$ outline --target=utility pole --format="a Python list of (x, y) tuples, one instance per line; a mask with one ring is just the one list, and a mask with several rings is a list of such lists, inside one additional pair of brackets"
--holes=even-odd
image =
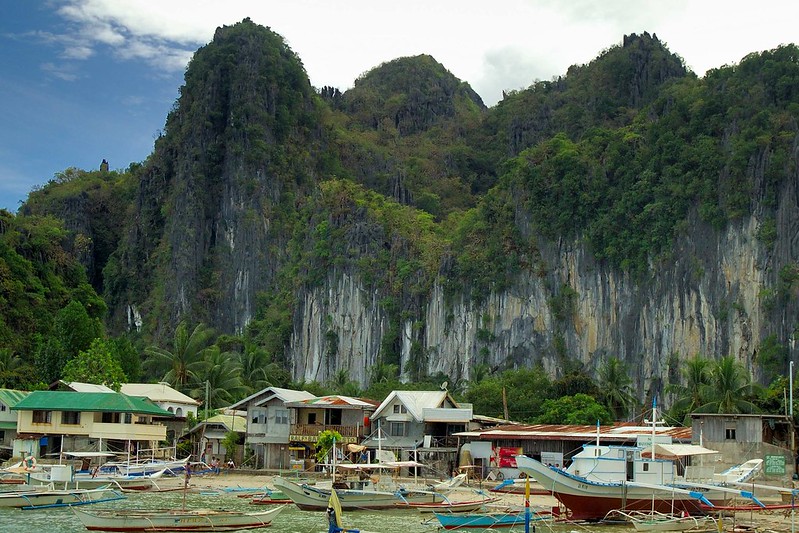
[(790, 360), (789, 367), (789, 414), (791, 433), (791, 449), (794, 466), (794, 480), (797, 476), (796, 463), (795, 434), (793, 410), (793, 384), (794, 362)]
[(208, 380), (206, 380), (205, 395), (205, 418), (207, 421), (208, 417), (209, 402), (210, 392), (210, 385)]

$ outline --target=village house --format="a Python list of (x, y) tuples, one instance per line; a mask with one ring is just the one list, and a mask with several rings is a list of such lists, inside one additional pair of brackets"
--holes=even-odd
[(210, 464), (216, 459), (221, 463), (232, 459), (237, 466), (242, 462), (243, 454), (241, 449), (227, 450), (223, 443), (229, 433), (236, 433), (240, 442), (244, 441), (247, 429), (247, 422), (245, 417), (234, 414), (217, 414), (197, 424), (184, 435), (190, 438), (194, 444), (192, 453), (200, 460)]
[(229, 409), (242, 410), (246, 411), (247, 428), (245, 442), (254, 456), (254, 468), (287, 469), (295, 464), (302, 467), (303, 459), (293, 459), (300, 462), (291, 463), (293, 453), (298, 453), (306, 449), (298, 446), (299, 450), (292, 450), (293, 446), (289, 446), (290, 423), (290, 415), (285, 403), (316, 397), (307, 391), (299, 391), (275, 387), (268, 387), (230, 406)]
[(471, 404), (458, 404), (446, 390), (440, 391), (392, 391), (371, 416), (371, 434), (361, 443), (373, 449), (392, 450), (398, 460), (413, 460), (422, 462), (435, 473), (441, 475), (449, 475), (457, 464), (459, 440), (455, 434), (472, 428), (474, 417)]
[(172, 414), (172, 417), (160, 418), (155, 417), (154, 421), (164, 424), (167, 428), (167, 442), (174, 446), (177, 440), (187, 428), (187, 417), (191, 416), (196, 419), (201, 402), (190, 397), (173, 388), (168, 383), (160, 382), (155, 384), (143, 383), (125, 383), (121, 385), (120, 392), (127, 395), (147, 398), (157, 406)]
[(768, 414), (737, 414), (691, 413), (692, 442), (701, 444), (706, 447), (719, 451), (722, 458), (727, 458), (725, 464), (730, 467), (744, 459), (764, 458), (764, 475), (779, 478), (796, 476), (797, 468), (792, 450), (797, 443), (793, 424), (789, 416)]
[[(129, 396), (146, 398), (169, 413), (168, 417), (154, 417), (153, 421), (163, 424), (167, 427), (167, 435), (166, 440), (172, 447), (176, 446), (177, 438), (183, 434), (186, 429), (187, 417), (192, 416), (196, 419), (200, 402), (178, 391), (165, 382), (157, 383), (125, 383), (120, 385), (120, 392)], [(62, 380), (50, 387), (60, 390), (70, 390), (76, 392), (115, 392), (105, 385), (80, 382), (67, 382)]]
[(17, 414), (17, 438), (15, 442), (15, 452), (23, 451), (38, 457), (64, 451), (93, 451), (134, 452), (140, 449), (153, 449), (166, 438), (166, 426), (152, 419), (174, 416), (145, 399), (114, 392), (34, 391), (11, 407)]
[(0, 457), (8, 458), (14, 455), (20, 455), (14, 451), (14, 445), (17, 435), (17, 412), (12, 410), (15, 405), (30, 393), (11, 389), (0, 389)]
[(377, 407), (377, 402), (368, 400), (339, 395), (330, 395), (294, 401), (285, 403), (291, 412), (291, 421), (289, 439), (294, 465), (303, 460), (303, 468), (308, 469), (312, 468), (312, 462), (320, 433), (328, 430), (338, 432), (342, 437), (339, 443), (344, 450), (349, 445), (352, 450), (361, 449), (358, 443), (367, 436), (370, 417)]

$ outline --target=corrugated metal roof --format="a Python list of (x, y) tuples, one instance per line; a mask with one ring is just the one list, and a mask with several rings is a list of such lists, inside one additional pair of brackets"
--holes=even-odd
[(276, 396), (284, 402), (300, 400), (315, 397), (313, 394), (306, 391), (300, 391), (275, 387), (267, 387), (237, 402), (228, 407), (234, 409), (246, 408), (247, 404), (258, 398), (256, 405), (260, 406)]
[(66, 382), (62, 380), (61, 382), (73, 391), (78, 392), (93, 392), (112, 393), (116, 391), (106, 386), (101, 384), (97, 384), (80, 382)]
[(335, 407), (345, 409), (349, 408), (356, 409), (375, 409), (376, 403), (374, 402), (342, 395), (330, 395), (328, 396), (310, 398), (297, 401), (286, 402), (286, 407)]
[[(590, 440), (597, 437), (597, 426), (540, 424), (527, 425), (519, 424), (498, 426), (484, 431), (468, 432), (470, 436), (478, 432), (480, 440), (505, 439), (534, 440)], [(603, 441), (613, 441), (624, 442), (634, 440), (640, 434), (651, 434), (651, 426), (642, 426), (625, 423), (618, 423), (612, 426), (600, 426), (600, 436)], [(670, 435), (673, 440), (681, 442), (691, 442), (691, 428), (681, 427), (656, 427), (656, 435)], [(465, 432), (460, 436), (466, 436)]]
[(456, 408), (460, 406), (457, 404), (447, 391), (392, 391), (384, 401), (380, 405), (372, 416), (373, 419), (379, 418), (382, 412), (397, 399), (418, 422), (424, 421), (423, 410), (426, 407), (434, 408), (441, 407), (445, 400), (449, 399)]
[(246, 419), (243, 417), (235, 415), (215, 415), (195, 425), (188, 433), (193, 433), (205, 426), (218, 425), (222, 425), (228, 431), (233, 431), (239, 433), (245, 433), (247, 424)]
[(200, 402), (173, 388), (166, 383), (126, 383), (121, 385), (120, 392), (127, 395), (145, 397), (155, 402), (170, 402), (187, 404), (192, 405), (200, 405)]
[(20, 391), (11, 389), (0, 389), (0, 401), (6, 405), (11, 408), (28, 395), (29, 393), (24, 391)]
[(49, 391), (33, 391), (27, 397), (16, 404), (12, 409), (19, 410), (41, 410), (64, 411), (97, 412), (120, 412), (150, 415), (164, 417), (172, 417), (174, 414), (162, 409), (143, 398), (125, 395), (120, 393)]

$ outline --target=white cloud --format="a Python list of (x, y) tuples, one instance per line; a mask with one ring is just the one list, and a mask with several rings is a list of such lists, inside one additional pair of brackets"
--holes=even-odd
[(155, 67), (173, 71), (183, 69), (194, 51), (212, 39), (215, 28), (249, 17), (281, 34), (302, 60), (314, 85), (333, 85), (346, 90), (358, 75), (382, 63), (402, 56), (429, 53), (460, 78), (474, 85), (490, 106), (500, 97), (501, 89), (526, 87), (536, 79), (548, 79), (565, 73), (569, 65), (588, 62), (605, 49), (621, 41), (624, 33), (656, 33), (700, 75), (708, 68), (739, 61), (744, 55), (794, 40), (793, 24), (799, 15), (799, 2), (763, 0), (755, 4), (741, 0), (506, 0), (498, 4), (484, 0), (406, 0), (402, 2), (283, 0), (260, 1), (234, 0), (173, 0), (156, 2), (151, 0), (68, 0), (58, 11), (77, 28), (70, 50), (73, 57), (89, 57), (91, 49), (107, 45), (123, 60), (144, 60)]
[(77, 80), (79, 77), (74, 66), (67, 64), (61, 64), (57, 65), (51, 62), (47, 62), (40, 65), (40, 69), (50, 75), (65, 81), (69, 81), (69, 82)]

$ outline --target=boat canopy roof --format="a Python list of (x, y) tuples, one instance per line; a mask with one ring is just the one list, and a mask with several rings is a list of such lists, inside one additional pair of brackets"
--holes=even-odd
[(119, 455), (112, 452), (83, 451), (75, 451), (73, 452), (63, 452), (64, 455), (78, 458), (99, 457), (113, 457)]
[[(690, 444), (669, 444), (655, 443), (655, 455), (663, 457), (678, 457), (713, 454), (719, 453), (718, 451), (706, 448), (702, 446)], [(643, 453), (651, 453), (651, 447), (647, 447)]]
[(421, 467), (425, 465), (414, 461), (394, 461), (392, 462), (356, 464), (346, 463), (340, 463), (335, 466), (338, 468), (348, 470), (358, 470), (381, 469), (395, 469), (400, 468)]

